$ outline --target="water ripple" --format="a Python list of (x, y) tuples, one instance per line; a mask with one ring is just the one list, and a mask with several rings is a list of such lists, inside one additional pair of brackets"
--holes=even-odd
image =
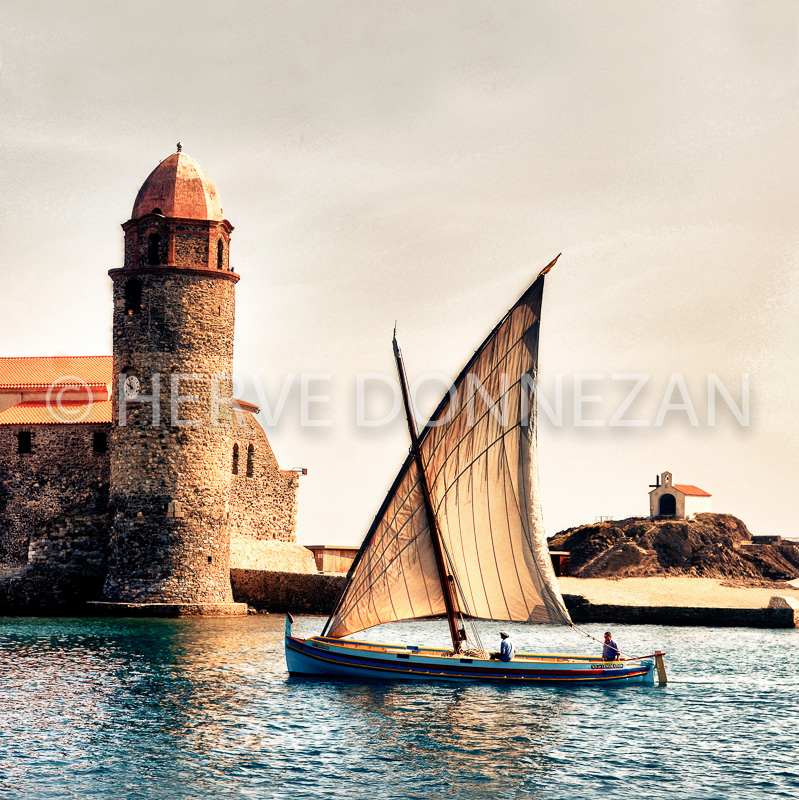
[[(382, 799), (483, 798), (561, 800), (612, 793), (681, 800), (796, 797), (799, 793), (793, 723), (799, 690), (793, 659), (799, 632), (614, 626), (614, 636), (626, 650), (650, 653), (655, 645), (667, 651), (671, 682), (666, 688), (584, 686), (564, 689), (469, 684), (336, 682), (288, 678), (282, 651), (283, 618), (259, 616), (244, 619), (170, 621), (0, 618), (0, 798), (180, 800), (198, 798), (336, 799), (361, 795)], [(567, 648), (574, 652), (593, 653), (595, 644), (547, 626), (515, 626), (516, 647), (540, 651)], [(408, 643), (446, 643), (446, 627), (421, 621), (369, 632), (372, 641), (391, 639)], [(305, 617), (296, 624), (301, 633), (318, 633), (320, 620)], [(485, 625), (486, 641), (497, 635), (492, 626)]]

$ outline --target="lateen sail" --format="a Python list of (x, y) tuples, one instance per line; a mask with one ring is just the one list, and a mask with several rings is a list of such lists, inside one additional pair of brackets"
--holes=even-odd
[[(420, 435), (421, 454), (449, 568), (455, 579), (457, 605), (465, 617), (570, 624), (570, 618), (560, 595), (550, 559), (541, 516), (536, 453), (536, 417), (534, 383), (537, 373), (539, 327), (544, 278), (542, 274), (496, 327), (464, 368)], [(381, 623), (444, 614), (445, 605), (416, 463), (409, 455), (382, 506), (351, 569), (347, 586), (325, 629), (326, 636), (341, 637)]]

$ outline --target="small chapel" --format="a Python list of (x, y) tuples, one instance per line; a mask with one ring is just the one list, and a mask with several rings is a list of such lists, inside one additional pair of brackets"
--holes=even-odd
[(672, 473), (668, 472), (663, 472), (656, 478), (656, 482), (649, 494), (650, 504), (650, 519), (672, 517), (678, 519), (687, 519), (698, 513), (707, 513), (711, 511), (710, 502), (711, 494), (696, 486), (688, 484), (674, 484)]
[(203, 613), (242, 613), (231, 592), (230, 567), (315, 573), (314, 557), (295, 540), (298, 471), (281, 469), (257, 419), (258, 407), (232, 396), (235, 295), (239, 278), (230, 255), (232, 224), (226, 219), (214, 184), (199, 164), (179, 147), (157, 166), (138, 190), (129, 220), (124, 223), (124, 261), (108, 273), (113, 284), (113, 338), (111, 355), (0, 358), (0, 567), (34, 571), (38, 568), (69, 571), (97, 585), (95, 600), (121, 604), (193, 604)]

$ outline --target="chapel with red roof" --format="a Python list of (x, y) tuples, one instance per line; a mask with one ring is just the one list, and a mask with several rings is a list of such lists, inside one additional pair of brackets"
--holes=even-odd
[(59, 582), (85, 586), (85, 598), (112, 606), (157, 604), (221, 615), (246, 611), (232, 596), (230, 567), (315, 572), (311, 554), (295, 542), (298, 472), (279, 468), (266, 436), (254, 417), (258, 407), (232, 397), (235, 291), (239, 278), (230, 260), (231, 224), (225, 218), (216, 188), (202, 167), (179, 148), (154, 169), (137, 193), (130, 219), (124, 223), (124, 263), (108, 272), (113, 284), (113, 349), (112, 355), (0, 358), (0, 567), (14, 570), (23, 594), (26, 580), (50, 580), (57, 594)]
[(711, 494), (696, 486), (689, 484), (674, 484), (672, 472), (663, 472), (658, 476), (655, 486), (649, 494), (650, 502), (650, 518), (674, 517), (680, 519), (687, 519), (698, 513), (707, 513), (711, 511), (710, 502)]

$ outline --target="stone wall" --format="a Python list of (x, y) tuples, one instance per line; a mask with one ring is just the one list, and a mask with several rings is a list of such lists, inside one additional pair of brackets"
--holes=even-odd
[[(109, 424), (54, 425), (0, 426), (0, 564), (26, 564), (29, 556), (38, 565), (51, 561), (55, 564), (68, 565), (104, 564), (107, 541), (107, 510), (109, 479), (109, 453), (94, 453), (94, 432), (110, 433)], [(32, 433), (32, 453), (19, 455), (17, 434), (22, 430)], [(74, 538), (82, 541), (74, 550), (68, 543)]]
[[(235, 307), (235, 276), (220, 271), (184, 272), (168, 268), (111, 270), (114, 281), (114, 354), (113, 419), (120, 422), (114, 426), (111, 451), (111, 511), (113, 516), (105, 599), (120, 602), (230, 602), (228, 505), (231, 485), (232, 415), (229, 407), (217, 401), (230, 397)], [(140, 384), (138, 399), (124, 403), (124, 426), (120, 408), (119, 383), (134, 375)], [(126, 286), (135, 279), (141, 289), (141, 304), (132, 311), (126, 301)], [(160, 418), (145, 397), (159, 395)]]
[[(229, 253), (229, 241), (232, 228), (227, 221), (182, 220), (164, 217), (159, 214), (149, 214), (139, 219), (130, 221), (123, 226), (125, 230), (125, 268), (129, 269), (160, 265), (174, 267), (230, 270)], [(221, 239), (222, 244), (220, 265), (218, 243)]]
[(0, 614), (56, 614), (85, 615), (87, 611), (86, 602), (100, 598), (103, 584), (104, 572), (99, 574), (67, 566), (55, 567), (39, 565), (19, 567), (15, 573), (0, 568)]
[[(585, 597), (578, 595), (564, 595), (564, 600), (574, 622), (668, 625), (683, 626), (785, 628), (799, 627), (799, 610), (795, 601), (779, 597), (773, 598), (768, 608), (739, 609), (735, 608), (703, 608), (591, 604)], [(235, 600), (274, 613), (297, 613), (327, 615), (331, 614), (347, 582), (344, 575), (299, 575), (290, 573), (232, 569), (231, 578)]]
[(196, 266), (200, 264), (207, 266), (216, 266), (208, 263), (209, 257), (209, 235), (206, 225), (185, 223), (175, 225), (174, 234), (175, 239), (173, 264), (180, 266)]
[(251, 570), (231, 569), (231, 577), (234, 599), (238, 602), (244, 602), (253, 607), (273, 612), (285, 612), (330, 615), (346, 583), (346, 577), (337, 575), (302, 574)]
[(264, 541), (251, 538), (247, 536), (233, 535), (231, 539), (231, 552), (230, 565), (231, 569), (263, 570), (276, 572), (316, 574), (317, 570), (312, 553), (306, 548), (296, 543), (272, 540)]
[(233, 445), (238, 447), (238, 459), (234, 464), (234, 451), (231, 447), (228, 472), (237, 471), (232, 476), (232, 489), (230, 499), (230, 528), (232, 536), (247, 537), (262, 541), (272, 540), (295, 543), (298, 479), (296, 472), (280, 470), (266, 435), (250, 412), (236, 412), (233, 436)]
[(573, 621), (577, 623), (595, 622), (602, 623), (643, 624), (681, 626), (791, 628), (799, 626), (799, 612), (786, 598), (772, 598), (769, 607), (748, 609), (734, 608), (708, 608), (665, 606), (644, 606), (593, 604), (581, 595), (564, 595), (564, 600)]

